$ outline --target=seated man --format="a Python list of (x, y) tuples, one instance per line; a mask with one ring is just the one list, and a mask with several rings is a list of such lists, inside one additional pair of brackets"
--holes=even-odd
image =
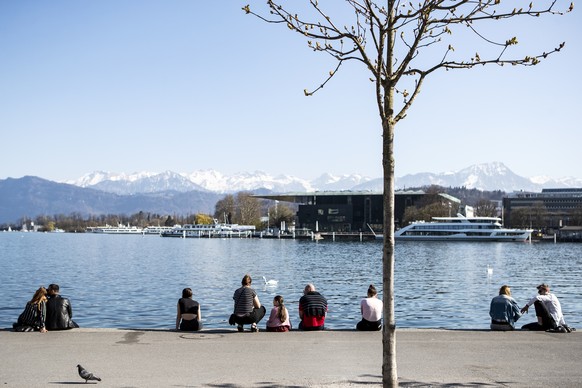
[(46, 304), (46, 321), (45, 325), (47, 330), (63, 330), (80, 327), (72, 320), (72, 309), (71, 304), (68, 298), (61, 297), (59, 294), (59, 286), (56, 284), (50, 284), (48, 288), (48, 300)]
[(525, 306), (521, 309), (521, 313), (527, 312), (529, 307), (533, 304), (536, 312), (537, 322), (535, 322), (522, 326), (522, 329), (526, 330), (543, 331), (553, 331), (570, 332), (570, 327), (566, 325), (562, 312), (561, 305), (558, 299), (554, 294), (550, 293), (550, 286), (544, 283), (537, 286), (538, 294), (530, 299)]
[(299, 301), (299, 316), (301, 320), (299, 324), (299, 329), (308, 331), (315, 330), (324, 330), (324, 326), (327, 310), (327, 302), (326, 298), (316, 291), (314, 284), (307, 284), (304, 290), (304, 294)]

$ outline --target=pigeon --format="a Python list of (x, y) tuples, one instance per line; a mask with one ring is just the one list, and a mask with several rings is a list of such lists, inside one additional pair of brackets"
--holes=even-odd
[(78, 365), (77, 365), (79, 376), (84, 379), (86, 384), (88, 380), (102, 381), (100, 380), (102, 379), (92, 373), (87, 371), (88, 370), (84, 369), (80, 364)]

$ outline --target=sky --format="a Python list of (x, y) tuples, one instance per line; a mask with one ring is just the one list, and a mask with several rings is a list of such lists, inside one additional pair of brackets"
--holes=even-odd
[[(57, 181), (73, 180), (96, 170), (120, 173), (215, 170), (227, 175), (255, 171), (313, 179), (324, 173), (364, 175), (373, 178), (382, 177), (382, 133), (373, 87), (366, 69), (359, 62), (346, 63), (327, 85), (313, 96), (305, 98), (303, 89), (314, 90), (336, 66), (331, 57), (309, 50), (304, 39), (282, 25), (267, 24), (241, 10), (249, 1), (109, 0), (90, 1), (56, 0), (0, 1), (0, 141), (2, 152), (0, 179), (31, 175)], [(397, 177), (415, 173), (456, 171), (477, 163), (502, 162), (518, 176), (582, 177), (580, 168), (582, 136), (580, 125), (582, 78), (582, 20), (579, 9), (567, 15), (525, 19), (486, 27), (498, 39), (517, 35), (520, 48), (531, 54), (548, 51), (565, 40), (566, 48), (534, 67), (508, 66), (432, 73), (405, 119), (397, 125), (394, 145)], [(456, 47), (475, 48), (466, 31), (455, 31)], [(351, 20), (343, 2), (335, 1), (331, 12)], [(264, 1), (250, 3), (254, 10), (264, 8)]]

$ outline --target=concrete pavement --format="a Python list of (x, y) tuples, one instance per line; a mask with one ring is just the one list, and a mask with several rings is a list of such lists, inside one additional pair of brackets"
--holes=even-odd
[[(74, 329), (66, 332), (32, 333), (18, 333), (6, 330), (0, 332), (0, 385), (6, 387), (67, 386), (86, 383), (77, 375), (76, 365), (80, 364), (103, 379), (97, 385), (107, 387), (331, 387), (339, 386), (360, 387), (381, 386), (382, 343), (380, 332), (339, 331), (272, 333), (239, 333), (234, 330), (211, 330), (194, 333), (152, 330)], [(582, 353), (582, 334), (578, 332), (567, 334), (516, 331), (511, 333), (483, 331), (397, 329), (397, 363), (400, 385), (406, 387), (466, 387), (471, 386), (508, 387), (582, 387), (582, 369), (579, 364)]]

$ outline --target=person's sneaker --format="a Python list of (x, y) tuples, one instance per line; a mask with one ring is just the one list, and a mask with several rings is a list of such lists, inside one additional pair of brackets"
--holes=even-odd
[(238, 332), (244, 332), (244, 327), (242, 325), (238, 325), (237, 328)]
[(565, 328), (563, 326), (559, 326), (554, 328), (546, 330), (546, 332), (555, 333), (565, 333), (567, 332)]
[(572, 330), (568, 325), (564, 324), (563, 327), (566, 331), (567, 333), (571, 333)]
[(253, 324), (252, 326), (251, 324), (251, 332), (259, 332), (259, 330), (257, 326), (255, 325), (257, 324)]

